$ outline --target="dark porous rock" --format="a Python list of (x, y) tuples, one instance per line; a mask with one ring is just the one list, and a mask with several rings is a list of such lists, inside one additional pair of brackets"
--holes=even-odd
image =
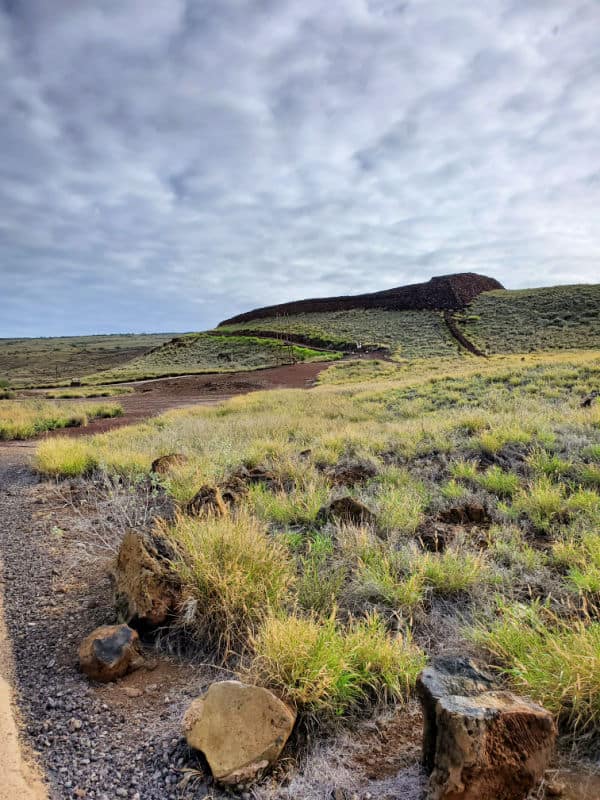
[(158, 533), (147, 535), (137, 531), (128, 531), (123, 538), (119, 551), (113, 573), (115, 604), (121, 618), (128, 622), (135, 620), (140, 623), (155, 626), (164, 624), (178, 604), (180, 597), (180, 587), (170, 568), (170, 563), (176, 555), (169, 543)]
[(460, 526), (444, 524), (445, 523), (432, 523), (424, 526), (417, 531), (417, 536), (419, 541), (424, 549), (431, 552), (444, 552), (447, 548), (454, 540), (461, 529)]
[(223, 483), (219, 487), (222, 499), (225, 504), (231, 508), (239, 504), (242, 499), (248, 495), (248, 485), (239, 477), (233, 475)]
[(326, 475), (332, 483), (337, 485), (352, 486), (366, 481), (376, 476), (377, 472), (377, 466), (368, 460), (346, 460), (339, 463), (326, 471)]
[(478, 503), (468, 503), (461, 506), (454, 506), (439, 513), (439, 521), (446, 523), (459, 525), (482, 524), (487, 524), (490, 520), (489, 516), (484, 506)]
[(333, 519), (348, 523), (360, 525), (363, 524), (373, 524), (376, 520), (375, 514), (369, 508), (359, 501), (348, 495), (334, 500), (319, 510), (318, 519), (322, 522)]
[(219, 487), (207, 485), (203, 485), (185, 507), (186, 514), (193, 516), (224, 516), (227, 512), (227, 508), (220, 491)]
[(92, 679), (101, 682), (108, 682), (116, 680), (129, 672), (142, 666), (143, 660), (139, 645), (139, 638), (137, 632), (125, 624), (120, 625), (106, 626), (99, 627), (82, 642), (79, 651), (79, 661), (82, 672)]
[(174, 469), (187, 463), (189, 459), (185, 454), (179, 453), (173, 453), (161, 456), (155, 459), (152, 463), (151, 468), (151, 472), (158, 475), (165, 475), (169, 473)]
[(525, 800), (529, 792), (541, 782), (554, 751), (557, 732), (551, 713), (527, 699), (497, 689), (492, 678), (467, 658), (440, 657), (422, 672), (417, 681), (417, 690), (424, 710), (423, 764), (430, 776), (427, 800)]

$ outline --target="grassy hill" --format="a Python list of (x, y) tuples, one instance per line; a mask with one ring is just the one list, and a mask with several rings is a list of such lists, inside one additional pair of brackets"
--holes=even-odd
[(176, 338), (156, 350), (113, 369), (95, 374), (85, 379), (85, 383), (98, 383), (131, 380), (183, 374), (248, 370), (271, 367), (293, 362), (317, 360), (334, 360), (342, 356), (335, 352), (322, 352), (308, 347), (288, 346), (283, 341), (250, 337), (222, 336), (205, 333), (198, 333)]
[(128, 362), (161, 345), (172, 338), (174, 334), (164, 333), (160, 334), (125, 334), (67, 337), (15, 339), (5, 338), (0, 340), (0, 379), (6, 379), (14, 386), (56, 384), (73, 379), (79, 379), (84, 375)]
[(580, 348), (600, 348), (600, 285), (574, 285), (512, 291), (500, 290), (481, 294), (469, 307), (467, 311), (456, 316), (463, 331), (478, 347), (490, 353), (521, 353)]
[[(346, 310), (312, 311), (250, 320), (240, 323), (223, 325), (213, 331), (190, 334), (173, 339), (167, 334), (132, 336), (107, 336), (28, 340), (0, 340), (0, 378), (8, 378), (13, 385), (61, 383), (76, 378), (89, 385), (189, 373), (222, 372), (257, 369), (305, 360), (336, 360), (346, 353), (378, 349), (385, 364), (400, 364), (411, 369), (422, 359), (442, 361), (472, 357), (452, 333), (442, 311), (366, 309), (353, 308)], [(482, 293), (466, 308), (451, 312), (459, 331), (479, 350), (488, 354), (505, 354), (600, 348), (600, 285), (578, 285), (515, 291), (495, 290)], [(372, 366), (357, 369), (355, 377), (389, 374), (390, 367)], [(337, 369), (336, 381), (348, 372)]]

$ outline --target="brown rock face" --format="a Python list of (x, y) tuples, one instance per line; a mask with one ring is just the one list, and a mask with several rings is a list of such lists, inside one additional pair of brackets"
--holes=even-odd
[(184, 454), (180, 453), (174, 453), (165, 455), (159, 457), (152, 462), (151, 468), (151, 472), (160, 475), (165, 475), (171, 472), (174, 468), (185, 465), (188, 461), (188, 457)]
[(190, 746), (204, 753), (215, 779), (222, 784), (237, 786), (246, 784), (259, 776), (278, 758), (294, 726), (296, 715), (291, 709), (268, 690), (260, 687), (245, 685), (236, 681), (224, 681), (212, 684), (206, 693), (192, 702), (184, 717), (183, 728), (186, 739)]
[(100, 682), (109, 682), (117, 679), (142, 665), (143, 660), (139, 646), (139, 638), (137, 632), (126, 625), (116, 625), (114, 626), (103, 626), (97, 629), (82, 642), (79, 651), (79, 661), (81, 670), (89, 677)]
[(556, 727), (549, 712), (528, 700), (503, 691), (495, 691), (492, 679), (466, 658), (445, 658), (436, 659), (433, 665), (425, 669), (417, 681), (417, 689), (424, 709), (423, 763), (430, 776), (428, 800), (525, 800), (528, 794), (541, 780), (552, 756), (556, 739)]
[(177, 605), (179, 598), (179, 587), (173, 578), (169, 568), (169, 560), (174, 557), (166, 542), (158, 536), (147, 536), (135, 531), (128, 531), (124, 537), (119, 551), (113, 575), (116, 605), (122, 617), (129, 622), (135, 619), (143, 623), (154, 625), (163, 624)]

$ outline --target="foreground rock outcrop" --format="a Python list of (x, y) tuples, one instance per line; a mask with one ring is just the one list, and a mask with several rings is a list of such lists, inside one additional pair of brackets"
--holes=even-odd
[(140, 623), (154, 626), (164, 624), (170, 615), (176, 608), (180, 598), (180, 587), (170, 567), (170, 562), (175, 556), (167, 542), (157, 534), (149, 535), (134, 531), (128, 531), (125, 535), (120, 547), (113, 573), (115, 602), (119, 615), (128, 622), (135, 620)]
[(142, 666), (143, 660), (137, 632), (128, 626), (123, 625), (102, 626), (93, 631), (82, 643), (79, 650), (79, 661), (82, 672), (92, 679), (101, 682), (108, 682), (116, 680), (129, 672)]
[(206, 758), (216, 781), (222, 784), (236, 786), (245, 785), (261, 775), (278, 758), (292, 731), (296, 717), (296, 713), (267, 689), (243, 684), (237, 681), (224, 681), (212, 684), (206, 693), (192, 702), (185, 715), (183, 722), (183, 729), (188, 745), (202, 752)]
[(498, 691), (492, 679), (468, 659), (443, 657), (435, 660), (432, 665), (424, 670), (416, 683), (424, 714), (423, 764), (430, 776), (428, 800), (525, 800), (528, 794), (541, 780), (553, 754), (557, 732), (552, 716), (543, 708), (526, 699), (505, 691)]

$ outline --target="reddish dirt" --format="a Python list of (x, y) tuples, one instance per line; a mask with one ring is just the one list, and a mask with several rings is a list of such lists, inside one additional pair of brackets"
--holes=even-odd
[(420, 761), (423, 725), (423, 716), (418, 704), (412, 703), (406, 708), (399, 709), (390, 717), (379, 721), (371, 726), (372, 730), (368, 732), (361, 731), (361, 743), (359, 752), (354, 756), (355, 767), (369, 780), (378, 781), (392, 776)]
[[(332, 362), (312, 362), (251, 371), (184, 376), (154, 379), (126, 384), (135, 388), (134, 394), (106, 398), (107, 403), (114, 400), (123, 406), (124, 412), (122, 417), (92, 421), (87, 427), (62, 429), (48, 432), (44, 437), (61, 436), (79, 436), (104, 432), (135, 423), (173, 409), (202, 404), (213, 404), (231, 397), (255, 391), (286, 388), (303, 389), (313, 386), (319, 373), (330, 366)], [(17, 446), (17, 441), (3, 444)]]

